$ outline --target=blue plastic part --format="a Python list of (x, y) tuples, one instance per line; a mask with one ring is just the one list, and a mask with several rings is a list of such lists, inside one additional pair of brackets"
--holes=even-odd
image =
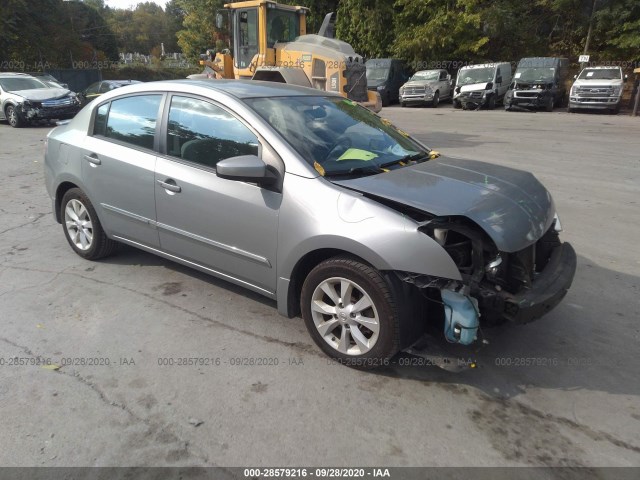
[(445, 305), (445, 324), (444, 331), (446, 339), (451, 342), (467, 345), (472, 343), (476, 340), (479, 323), (479, 316), (477, 302), (475, 299), (451, 290), (443, 289), (441, 292), (442, 300)]

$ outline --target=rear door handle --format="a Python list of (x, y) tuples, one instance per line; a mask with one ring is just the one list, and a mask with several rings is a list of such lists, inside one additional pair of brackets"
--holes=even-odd
[(172, 192), (177, 193), (181, 192), (181, 187), (175, 184), (176, 183), (172, 180), (168, 179), (166, 181), (158, 180), (157, 181), (158, 184), (167, 190)]
[(92, 166), (96, 166), (101, 165), (101, 161), (97, 156), (96, 154), (92, 154), (88, 155), (84, 155), (84, 159), (89, 162)]

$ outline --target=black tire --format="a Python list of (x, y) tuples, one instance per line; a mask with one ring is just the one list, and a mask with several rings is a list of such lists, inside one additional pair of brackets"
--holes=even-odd
[(491, 110), (495, 109), (496, 104), (496, 100), (495, 95), (491, 95), (488, 101), (487, 105), (487, 109)]
[(8, 105), (5, 110), (5, 116), (9, 124), (14, 128), (19, 128), (25, 125), (26, 123), (21, 117), (14, 105)]
[[(95, 260), (106, 257), (112, 254), (118, 243), (107, 237), (101, 225), (96, 212), (91, 202), (81, 189), (77, 188), (72, 188), (66, 192), (62, 199), (60, 209), (60, 216), (65, 237), (72, 248), (79, 256), (88, 260)], [(85, 209), (91, 224), (91, 229), (92, 237), (90, 242), (88, 248), (84, 249), (78, 247), (72, 238), (67, 223), (65, 214), (67, 206), (73, 207), (72, 201), (79, 202)]]
[(548, 112), (552, 112), (554, 108), (555, 103), (553, 98), (554, 97), (550, 96), (545, 106), (545, 110)]
[[(365, 369), (388, 365), (389, 361), (401, 348), (400, 315), (396, 302), (393, 288), (380, 272), (368, 265), (348, 257), (338, 256), (327, 260), (319, 264), (309, 273), (304, 282), (301, 294), (301, 309), (305, 324), (314, 342), (325, 354), (343, 364), (354, 367)], [(345, 279), (357, 285), (370, 299), (375, 309), (362, 311), (377, 314), (378, 326), (377, 338), (369, 350), (361, 354), (343, 353), (329, 343), (316, 327), (311, 309), (315, 291), (323, 295), (320, 285), (332, 279)], [(338, 315), (324, 314), (315, 314), (327, 321), (338, 322), (324, 334), (328, 337), (335, 335), (332, 339), (339, 343), (338, 335), (344, 335), (345, 327), (349, 332), (347, 338), (352, 349), (357, 349), (357, 342), (349, 329), (359, 327), (359, 333), (374, 334), (366, 328), (363, 329), (353, 321), (348, 327), (340, 323)], [(349, 304), (357, 303), (358, 289), (354, 288), (353, 297), (348, 300)], [(333, 303), (327, 295), (325, 298), (328, 305)], [(345, 323), (349, 318), (343, 315)], [(341, 293), (334, 290), (338, 297)], [(345, 303), (344, 307), (350, 307)]]
[(457, 100), (452, 100), (453, 106), (456, 109), (458, 109), (462, 108), (461, 102)]
[(390, 93), (388, 92), (382, 95), (381, 96), (381, 103), (383, 107), (386, 107), (390, 105), (391, 104), (390, 97)]
[(406, 107), (406, 103), (401, 101), (400, 100), (400, 105), (403, 109), (404, 108)]
[(431, 105), (433, 108), (437, 108), (439, 104), (439, 93), (437, 90), (434, 94), (434, 96)]

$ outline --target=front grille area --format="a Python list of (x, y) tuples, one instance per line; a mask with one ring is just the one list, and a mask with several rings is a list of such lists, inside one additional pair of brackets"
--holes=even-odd
[(460, 95), (465, 98), (481, 99), (483, 95), (483, 92), (481, 91), (474, 91), (472, 92), (464, 92)]
[(424, 86), (414, 86), (412, 87), (406, 87), (404, 90), (404, 94), (407, 95), (423, 95), (427, 92)]
[(517, 98), (535, 98), (538, 96), (538, 92), (534, 91), (519, 91), (514, 93)]
[(581, 86), (576, 88), (575, 93), (579, 95), (588, 96), (608, 96), (613, 95), (613, 88), (609, 86), (592, 86), (584, 87), (586, 86)]
[(56, 108), (73, 105), (73, 99), (70, 97), (64, 97), (64, 98), (48, 100), (42, 101), (41, 104), (43, 108)]
[(357, 62), (348, 62), (344, 71), (344, 75), (347, 81), (346, 85), (344, 87), (344, 91), (347, 95), (348, 99), (358, 102), (366, 102), (368, 99), (366, 73), (366, 68), (363, 63)]

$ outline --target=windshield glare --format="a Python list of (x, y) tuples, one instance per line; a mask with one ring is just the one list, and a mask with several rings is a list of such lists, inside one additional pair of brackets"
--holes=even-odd
[(382, 165), (395, 162), (408, 156), (425, 157), (429, 153), (422, 146), (386, 121), (365, 108), (351, 101), (338, 97), (296, 96), (296, 97), (248, 99), (244, 101), (270, 124), (309, 164), (320, 170), (314, 163), (320, 164), (326, 175), (350, 173), (353, 169), (375, 171)]
[(4, 78), (0, 80), (0, 85), (2, 89), (9, 92), (13, 91), (17, 91), (34, 89), (45, 88), (49, 88), (46, 84), (34, 78)]
[(464, 69), (459, 72), (457, 84), (460, 85), (464, 85), (480, 83), (484, 83), (493, 81), (494, 72), (494, 68), (476, 68), (474, 69)]
[(419, 80), (438, 80), (439, 78), (440, 72), (438, 71), (419, 71), (414, 74), (410, 79), (410, 81)]
[(578, 79), (595, 79), (608, 80), (621, 79), (621, 75), (620, 70), (615, 68), (609, 69), (587, 69), (583, 70)]
[(527, 82), (537, 82), (535, 81), (546, 82), (553, 81), (555, 76), (555, 68), (545, 67), (540, 67), (536, 68), (528, 68), (519, 70), (515, 73), (514, 77), (516, 81)]
[(389, 71), (389, 68), (379, 67), (366, 67), (366, 77), (369, 82), (382, 82), (387, 80)]

